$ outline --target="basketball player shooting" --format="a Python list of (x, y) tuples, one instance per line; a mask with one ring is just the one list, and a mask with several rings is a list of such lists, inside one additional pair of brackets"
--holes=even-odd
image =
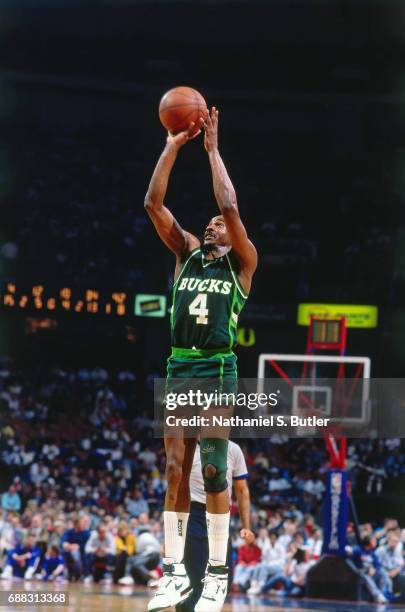
[[(188, 130), (175, 135), (169, 133), (166, 145), (155, 168), (145, 200), (145, 207), (162, 241), (176, 256), (171, 323), (172, 352), (168, 362), (168, 380), (179, 378), (209, 378), (220, 382), (237, 380), (236, 357), (232, 350), (236, 343), (237, 320), (250, 291), (252, 279), (257, 265), (257, 253), (240, 218), (235, 191), (218, 149), (218, 112), (214, 106), (205, 120), (200, 117), (200, 125), (191, 124)], [(183, 561), (190, 504), (189, 481), (197, 439), (165, 436), (167, 490), (164, 514), (165, 553), (163, 572), (156, 593), (148, 605), (148, 612), (161, 611), (181, 603), (190, 595), (191, 587)], [(200, 446), (202, 472), (206, 494), (206, 513), (209, 547), (209, 559), (202, 593), (194, 612), (221, 612), (227, 593), (228, 570), (226, 562), (230, 515), (230, 503), (227, 482), (227, 461), (228, 439), (202, 438)], [(181, 227), (171, 212), (164, 204), (169, 178), (180, 148), (202, 131), (212, 173), (214, 192), (220, 214), (212, 218), (206, 227), (202, 244), (195, 236)]]

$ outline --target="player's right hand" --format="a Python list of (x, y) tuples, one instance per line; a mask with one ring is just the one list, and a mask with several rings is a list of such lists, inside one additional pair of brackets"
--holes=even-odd
[(201, 132), (201, 128), (194, 123), (196, 122), (191, 122), (188, 129), (179, 133), (175, 134), (168, 132), (167, 143), (176, 146), (178, 149), (189, 141), (197, 137)]
[(255, 540), (255, 536), (254, 532), (249, 529), (245, 528), (244, 528), (240, 530), (240, 537), (246, 541), (247, 543), (251, 543)]

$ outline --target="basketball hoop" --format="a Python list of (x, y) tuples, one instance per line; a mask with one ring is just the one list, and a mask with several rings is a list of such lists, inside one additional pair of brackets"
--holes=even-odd
[[(369, 357), (346, 356), (347, 331), (345, 318), (326, 318), (311, 316), (308, 330), (306, 354), (261, 354), (259, 358), (258, 379), (258, 391), (261, 392), (266, 384), (274, 383), (274, 378), (279, 379), (282, 391), (283, 405), (289, 407), (290, 414), (306, 417), (326, 417), (331, 420), (321, 429), (329, 456), (329, 467), (326, 477), (326, 487), (324, 507), (324, 536), (323, 554), (343, 557), (345, 552), (349, 502), (348, 480), (346, 468), (347, 435), (368, 423), (371, 419), (369, 396), (369, 385), (371, 362)], [(317, 419), (313, 421), (305, 422), (296, 434), (310, 436), (319, 434)]]

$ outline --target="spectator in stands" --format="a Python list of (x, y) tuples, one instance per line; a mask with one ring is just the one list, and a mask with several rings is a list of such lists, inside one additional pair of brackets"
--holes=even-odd
[(36, 572), (40, 559), (40, 550), (36, 547), (34, 538), (31, 536), (26, 536), (23, 545), (18, 545), (8, 553), (7, 558), (6, 565), (2, 573), (1, 579), (22, 578), (26, 580), (31, 580)]
[(313, 474), (305, 483), (303, 489), (309, 494), (315, 497), (318, 501), (322, 498), (325, 491), (325, 486), (321, 479), (320, 480), (319, 474)]
[(272, 475), (268, 482), (268, 489), (270, 493), (277, 492), (282, 492), (291, 489), (291, 484), (285, 476), (281, 474), (277, 468), (273, 468), (269, 471), (273, 474)]
[(40, 549), (43, 555), (45, 553), (49, 535), (47, 530), (44, 528), (43, 523), (42, 516), (37, 513), (32, 516), (30, 527), (28, 529), (27, 533), (33, 537), (37, 545)]
[(61, 541), (62, 547), (70, 581), (74, 579), (78, 580), (82, 574), (88, 575), (86, 563), (85, 548), (86, 543), (90, 536), (90, 532), (87, 525), (87, 521), (85, 516), (75, 518), (73, 528), (67, 529), (64, 534)]
[(49, 547), (43, 560), (41, 564), (41, 568), (40, 575), (41, 579), (48, 581), (61, 581), (64, 579), (65, 563), (63, 558), (58, 547), (53, 545), (54, 546)]
[(376, 550), (376, 555), (383, 569), (388, 574), (388, 593), (384, 593), (387, 595), (390, 593), (398, 594), (405, 593), (405, 576), (402, 572), (404, 565), (404, 561), (402, 545), (400, 538), (396, 532), (393, 530), (388, 532), (387, 537), (387, 543), (383, 545)]
[(284, 548), (286, 555), (287, 549), (289, 545), (293, 540), (294, 536), (297, 531), (298, 525), (296, 519), (288, 519), (283, 522), (282, 528), (282, 532), (278, 540), (279, 544)]
[(125, 576), (119, 580), (119, 584), (124, 585), (131, 585), (135, 582), (139, 584), (146, 585), (152, 580), (156, 579), (156, 575), (152, 573), (159, 564), (160, 558), (161, 544), (151, 532), (150, 526), (139, 533), (136, 543), (136, 554), (132, 556), (128, 557), (125, 570)]
[(65, 523), (61, 520), (55, 520), (55, 522), (51, 523), (50, 527), (48, 534), (48, 545), (55, 546), (59, 548), (62, 546), (62, 539), (66, 529)]
[(138, 458), (141, 461), (145, 464), (146, 468), (151, 469), (153, 469), (155, 466), (157, 458), (156, 453), (150, 449), (151, 448), (147, 446), (144, 450), (139, 453)]
[(143, 512), (138, 516), (136, 525), (134, 527), (134, 534), (139, 536), (142, 531), (147, 531), (150, 529), (149, 520), (149, 515), (147, 512)]
[(47, 480), (49, 473), (49, 468), (45, 464), (43, 460), (32, 463), (30, 470), (30, 475), (31, 481), (35, 484), (41, 483)]
[(85, 545), (86, 561), (86, 566), (91, 573), (85, 577), (85, 583), (89, 583), (93, 581), (98, 582), (103, 579), (105, 583), (111, 583), (111, 577), (105, 575), (114, 568), (116, 548), (114, 538), (112, 533), (108, 532), (106, 523), (100, 523), (97, 529), (92, 532)]
[(9, 551), (15, 548), (21, 544), (23, 540), (24, 535), (24, 531), (21, 525), (21, 521), (19, 515), (9, 512), (6, 519), (5, 519), (3, 528), (1, 533), (0, 544), (0, 551)]
[(364, 535), (359, 546), (354, 547), (352, 554), (352, 560), (356, 567), (360, 570), (364, 584), (372, 599), (378, 603), (386, 603), (388, 600), (383, 591), (389, 588), (389, 580), (385, 570), (383, 570), (375, 551), (376, 545), (376, 538), (372, 535)]
[(318, 560), (320, 557), (322, 552), (323, 540), (323, 534), (321, 528), (315, 528), (312, 535), (307, 539), (306, 546), (309, 550), (311, 554), (311, 559)]
[(118, 526), (116, 540), (115, 538), (116, 550), (115, 566), (113, 578), (116, 584), (125, 574), (126, 565), (128, 558), (135, 555), (136, 547), (135, 539), (134, 535), (130, 532), (128, 524), (125, 522), (120, 522)]
[[(282, 572), (286, 562), (286, 553), (284, 548), (278, 541), (278, 536), (276, 532), (272, 532), (263, 539), (263, 543), (260, 547), (262, 553), (261, 558), (261, 562), (255, 567), (251, 577), (251, 586), (247, 594), (259, 594), (262, 590), (266, 582), (270, 576)], [(267, 534), (267, 530), (261, 530), (261, 532), (265, 531)]]
[(387, 540), (387, 535), (392, 531), (398, 529), (399, 525), (396, 519), (389, 518), (385, 518), (383, 522), (383, 526), (375, 530), (374, 534), (377, 540), (378, 544), (385, 544)]
[(9, 486), (8, 491), (3, 493), (1, 499), (1, 506), (3, 510), (7, 512), (12, 511), (19, 512), (21, 509), (21, 499), (14, 484)]
[(255, 542), (254, 533), (246, 538), (246, 543), (241, 546), (238, 551), (238, 557), (234, 572), (233, 584), (242, 591), (246, 591), (250, 582), (252, 576), (255, 569), (261, 560), (262, 552), (258, 545)]
[(143, 513), (149, 514), (149, 506), (147, 501), (143, 498), (141, 490), (137, 487), (133, 492), (132, 496), (127, 495), (125, 502), (125, 506), (130, 515), (136, 517)]
[(285, 590), (276, 592), (281, 596), (285, 595), (298, 596), (303, 594), (304, 590), (307, 572), (313, 563), (314, 562), (309, 560), (309, 551), (302, 549), (298, 549), (291, 560), (287, 562), (284, 573), (283, 571), (270, 577), (262, 589), (263, 594), (269, 591), (272, 591), (277, 584), (282, 584)]

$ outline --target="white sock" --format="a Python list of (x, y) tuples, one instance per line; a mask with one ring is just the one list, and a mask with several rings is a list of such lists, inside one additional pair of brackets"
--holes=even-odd
[(189, 513), (183, 513), (171, 511), (164, 511), (164, 524), (165, 546), (165, 557), (164, 561), (166, 564), (179, 563), (183, 561), (186, 536)]
[(215, 566), (227, 565), (226, 564), (229, 534), (230, 512), (223, 514), (213, 514), (206, 512), (209, 547), (209, 564)]

